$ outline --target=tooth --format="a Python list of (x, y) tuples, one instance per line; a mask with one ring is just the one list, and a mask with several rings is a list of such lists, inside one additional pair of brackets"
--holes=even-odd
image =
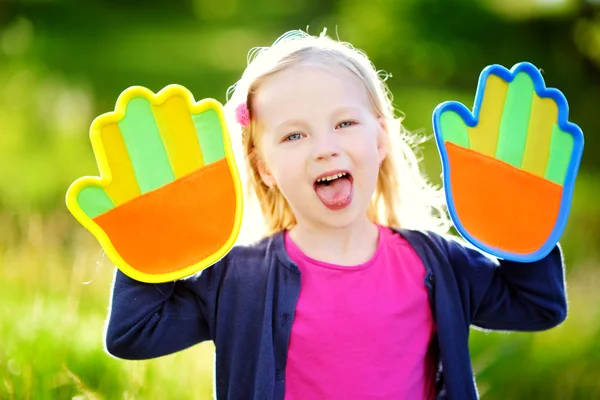
[(317, 182), (321, 182), (330, 181), (346, 176), (347, 174), (346, 172), (342, 172), (329, 176), (323, 177), (318, 179)]

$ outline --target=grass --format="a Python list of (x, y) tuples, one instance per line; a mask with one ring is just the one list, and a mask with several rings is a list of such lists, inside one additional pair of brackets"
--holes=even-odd
[(128, 361), (116, 359), (106, 354), (103, 347), (103, 333), (114, 269), (111, 263), (100, 255), (99, 247), (88, 233), (72, 226), (67, 215), (60, 215), (47, 223), (32, 217), (15, 231), (23, 231), (23, 237), (2, 237), (0, 248), (0, 343), (0, 399), (133, 399), (144, 398), (210, 399), (212, 392), (212, 379), (213, 343), (203, 343), (184, 352), (152, 360), (142, 361)]
[(477, 375), (477, 381), (483, 399), (591, 399), (600, 398), (600, 383), (597, 379), (600, 368), (600, 300), (600, 292), (596, 289), (600, 283), (600, 270), (582, 268), (568, 274), (569, 314), (567, 320), (558, 327), (544, 332), (534, 333), (487, 333), (473, 330), (470, 344), (474, 369)]
[[(152, 360), (134, 362), (116, 359), (108, 355), (103, 349), (103, 334), (114, 268), (111, 262), (104, 257), (95, 239), (62, 210), (51, 217), (0, 215), (0, 226), (9, 227), (0, 231), (0, 375), (0, 399), (212, 399), (213, 343), (203, 343), (180, 353)], [(567, 258), (577, 260), (577, 265), (569, 265), (568, 274), (570, 313), (566, 322), (557, 328), (542, 333), (486, 333), (473, 330), (471, 337), (472, 358), (482, 399), (581, 399), (600, 398), (600, 314), (600, 272), (594, 247), (585, 253), (576, 244), (565, 242)], [(585, 210), (585, 215), (574, 215), (572, 223), (579, 224), (584, 218), (590, 228), (590, 216), (598, 215), (598, 208), (590, 208), (592, 204), (576, 197), (577, 209)], [(584, 189), (596, 181), (583, 179), (582, 193), (587, 193)], [(578, 251), (577, 257), (570, 257), (571, 251)]]

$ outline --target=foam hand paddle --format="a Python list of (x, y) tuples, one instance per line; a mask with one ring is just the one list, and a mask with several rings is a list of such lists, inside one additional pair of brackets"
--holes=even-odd
[(98, 116), (91, 125), (90, 136), (100, 173), (100, 177), (84, 177), (77, 180), (69, 187), (66, 197), (67, 207), (77, 220), (96, 237), (109, 257), (121, 271), (135, 279), (146, 282), (165, 282), (189, 276), (215, 263), (231, 249), (239, 233), (243, 205), (240, 179), (234, 159), (222, 107), (216, 100), (206, 99), (196, 102), (189, 90), (177, 85), (169, 85), (156, 95), (144, 87), (130, 87), (119, 96), (114, 111)]
[(568, 121), (568, 104), (563, 94), (556, 89), (547, 89), (538, 68), (529, 63), (518, 63), (510, 71), (501, 66), (492, 65), (483, 70), (480, 76), (473, 112), (458, 102), (446, 102), (439, 105), (433, 112), (433, 123), (436, 141), (442, 161), (444, 187), (450, 215), (457, 230), (465, 239), (493, 256), (520, 262), (531, 262), (542, 258), (549, 253), (558, 241), (564, 229), (570, 209), (575, 180), (583, 150), (583, 133), (578, 126)]

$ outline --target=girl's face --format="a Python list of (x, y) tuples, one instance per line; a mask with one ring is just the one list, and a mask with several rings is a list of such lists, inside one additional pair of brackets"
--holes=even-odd
[(376, 185), (380, 164), (386, 155), (385, 138), (385, 123), (375, 115), (366, 89), (359, 79), (346, 69), (337, 71), (317, 66), (298, 65), (284, 70), (268, 78), (259, 89), (254, 102), (259, 137), (257, 145), (259, 153), (258, 170), (265, 183), (270, 186), (277, 186), (289, 203), (299, 224), (324, 225), (342, 228), (366, 217), (368, 205)]

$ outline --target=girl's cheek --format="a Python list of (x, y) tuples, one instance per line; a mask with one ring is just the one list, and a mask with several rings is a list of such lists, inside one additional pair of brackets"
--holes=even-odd
[(377, 146), (372, 143), (372, 141), (365, 141), (359, 146), (357, 146), (355, 154), (362, 160), (365, 161), (375, 160), (375, 162), (378, 162), (378, 155)]

